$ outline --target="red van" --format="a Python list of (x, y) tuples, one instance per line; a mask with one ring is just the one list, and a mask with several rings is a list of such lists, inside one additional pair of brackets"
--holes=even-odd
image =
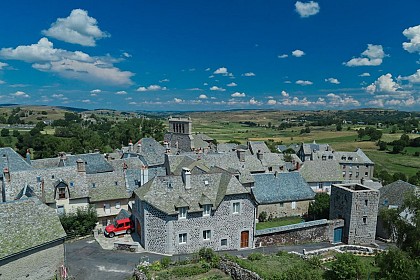
[(129, 218), (125, 218), (123, 219), (117, 220), (112, 224), (109, 225), (105, 228), (104, 235), (109, 237), (112, 238), (116, 235), (125, 234), (125, 233), (129, 234), (133, 232), (134, 230), (134, 226), (132, 222)]

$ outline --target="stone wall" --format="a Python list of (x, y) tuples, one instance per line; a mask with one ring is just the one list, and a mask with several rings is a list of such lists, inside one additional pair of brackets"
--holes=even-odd
[(329, 221), (324, 219), (314, 221), (284, 226), (256, 231), (255, 240), (256, 247), (289, 244), (300, 244), (312, 242), (332, 242), (333, 240), (334, 228), (343, 227), (343, 220)]
[(143, 271), (139, 270), (136, 268), (135, 267), (133, 274), (134, 278), (137, 280), (148, 280), (147, 276), (146, 275)]
[(272, 216), (272, 218), (277, 218), (295, 216), (302, 216), (306, 214), (307, 214), (309, 206), (310, 200), (305, 200), (307, 201), (298, 201), (294, 202), (296, 203), (294, 210), (291, 203), (293, 202), (276, 203), (263, 205), (259, 205), (258, 208), (257, 217), (258, 217), (260, 213), (264, 211), (267, 213), (267, 217)]
[(241, 267), (236, 263), (224, 258), (221, 258), (219, 266), (220, 271), (221, 270), (232, 277), (232, 279), (237, 280), (262, 280), (262, 278), (256, 273), (248, 270)]
[(58, 271), (60, 266), (64, 264), (64, 240), (61, 240), (54, 243), (40, 247), (4, 260), (0, 260), (0, 280), (6, 280), (13, 279), (17, 280), (24, 279), (52, 279)]

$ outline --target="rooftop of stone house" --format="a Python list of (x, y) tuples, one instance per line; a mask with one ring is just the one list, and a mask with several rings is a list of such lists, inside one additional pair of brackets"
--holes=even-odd
[(248, 141), (248, 146), (251, 152), (255, 155), (259, 152), (262, 153), (268, 153), (272, 152), (270, 150), (265, 143), (266, 142), (260, 141)]
[(360, 192), (380, 192), (377, 190), (373, 189), (361, 184), (355, 183), (349, 183), (347, 184), (335, 184), (331, 185), (334, 187), (334, 186), (338, 188), (343, 189), (347, 191), (355, 193)]
[(334, 160), (321, 161), (315, 160), (317, 161), (305, 161), (299, 171), (307, 182), (341, 182), (343, 179), (342, 172), (339, 165), (338, 161)]
[[(62, 182), (67, 185), (70, 193), (70, 198), (84, 198), (89, 196), (88, 186), (87, 184), (86, 177), (78, 172), (77, 171), (75, 166), (66, 166), (59, 168), (35, 169), (15, 172), (11, 173), (11, 180), (5, 182), (9, 198), (8, 200), (16, 198), (19, 194), (26, 186), (30, 186), (36, 195), (40, 198), (45, 197), (45, 203), (51, 203), (55, 201), (55, 187)], [(44, 192), (42, 194), (42, 188)], [(42, 181), (43, 183), (43, 189), (42, 186)]]
[(93, 202), (121, 199), (127, 198), (131, 196), (131, 192), (126, 188), (126, 184), (125, 177), (123, 172), (110, 172), (108, 173), (104, 173), (94, 174), (87, 176), (87, 179), (89, 187), (89, 193), (90, 201)]
[(218, 207), (226, 195), (241, 194), (248, 194), (249, 192), (235, 177), (227, 173), (215, 173), (211, 174), (190, 175), (190, 184), (191, 188), (186, 188), (182, 176), (168, 176), (156, 177), (134, 192), (141, 200), (145, 201), (161, 211), (168, 214), (176, 214), (179, 207), (188, 207), (188, 212), (195, 212), (202, 211), (203, 204), (211, 204), (214, 210)]
[(251, 189), (257, 202), (260, 204), (265, 204), (304, 200), (313, 199), (315, 195), (314, 191), (309, 186), (299, 172), (282, 172), (274, 174), (272, 173), (257, 174), (253, 175), (255, 181), (254, 185)]
[(360, 148), (359, 148), (354, 152), (335, 152), (335, 157), (340, 163), (341, 164), (352, 163), (367, 164), (372, 165), (374, 164)]
[(5, 148), (0, 148), (0, 165), (2, 169), (2, 170), (7, 167), (10, 172), (18, 171), (29, 170), (33, 168), (28, 162), (15, 151), (12, 148), (8, 147), (3, 147)]
[(327, 151), (331, 149), (331, 147), (327, 144), (318, 144), (314, 141), (313, 143), (309, 143), (309, 144), (302, 143), (302, 147), (304, 152), (304, 154), (310, 154), (315, 151)]
[(420, 192), (420, 187), (401, 180), (399, 180), (384, 186), (380, 190), (380, 198), (379, 207), (389, 207), (390, 205), (395, 206), (402, 206), (406, 195), (410, 193)]
[[(136, 142), (133, 146), (133, 153), (136, 153), (145, 164), (149, 166), (153, 166), (165, 164), (164, 163), (165, 148), (158, 142), (152, 138), (143, 138)], [(141, 144), (141, 149), (140, 147)]]
[(85, 162), (86, 173), (89, 174), (108, 172), (114, 171), (112, 167), (102, 154), (98, 153), (89, 153), (87, 154), (65, 155), (60, 156), (53, 158), (38, 159), (31, 162), (32, 166), (37, 169), (49, 168), (69, 166), (77, 166), (76, 160), (81, 159)]
[(66, 234), (60, 222), (55, 210), (44, 204), (36, 198), (27, 198), (29, 199), (18, 200), (2, 203), (0, 203), (0, 219), (2, 222), (0, 229), (0, 260), (27, 250), (61, 239), (65, 238)]

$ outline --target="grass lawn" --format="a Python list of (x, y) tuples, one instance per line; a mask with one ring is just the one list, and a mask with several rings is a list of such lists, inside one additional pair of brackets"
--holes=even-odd
[(302, 218), (298, 217), (286, 217), (288, 218), (283, 218), (275, 219), (270, 221), (264, 222), (260, 222), (256, 224), (256, 229), (258, 230), (263, 229), (276, 227), (299, 223), (303, 221)]
[[(375, 273), (379, 272), (380, 268), (375, 265), (375, 257), (373, 256), (356, 256), (361, 262), (363, 265), (363, 274), (361, 279), (374, 279), (374, 273)], [(333, 264), (334, 264), (334, 260), (330, 262), (324, 264), (325, 266), (326, 267), (331, 269)]]
[(151, 279), (162, 280), (180, 280), (184, 279), (195, 280), (207, 279), (216, 280), (228, 280), (233, 279), (222, 271), (218, 269), (211, 269), (207, 271), (203, 270), (200, 274), (200, 264), (188, 264), (184, 265), (172, 267), (158, 271), (151, 271)]

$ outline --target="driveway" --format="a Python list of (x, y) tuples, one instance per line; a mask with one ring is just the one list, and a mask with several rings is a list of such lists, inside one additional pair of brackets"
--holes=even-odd
[(66, 263), (69, 269), (69, 274), (78, 280), (91, 279), (113, 280), (126, 279), (131, 276), (134, 268), (140, 261), (147, 260), (151, 262), (162, 259), (161, 255), (149, 253), (132, 253), (124, 251), (108, 250), (103, 250), (99, 244), (92, 238), (91, 238), (65, 243), (66, 251)]
[[(137, 264), (143, 261), (147, 261), (151, 262), (162, 259), (163, 255), (145, 252), (137, 253), (133, 253), (125, 251), (109, 250), (103, 250), (93, 237), (91, 238), (65, 243), (66, 249), (66, 264), (69, 268), (69, 274), (77, 280), (91, 279), (112, 280), (126, 279), (131, 276), (134, 268)], [(237, 256), (246, 256), (253, 252), (270, 253), (275, 253), (281, 250), (289, 252), (294, 251), (302, 253), (303, 249), (308, 251), (335, 246), (329, 243), (324, 242), (317, 243), (287, 246), (281, 246), (265, 247), (253, 249), (249, 249), (234, 251), (227, 251), (219, 252), (219, 254), (229, 254)], [(177, 255), (172, 257), (172, 261), (181, 260), (192, 256), (190, 255)], [(385, 249), (391, 244), (383, 243), (377, 241), (380, 248)]]

